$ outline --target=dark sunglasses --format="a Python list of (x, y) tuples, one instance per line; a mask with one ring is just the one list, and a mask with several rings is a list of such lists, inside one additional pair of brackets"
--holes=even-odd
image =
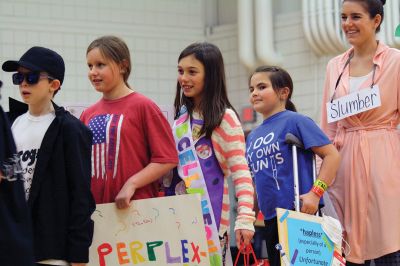
[(13, 84), (15, 85), (19, 85), (22, 84), (23, 81), (26, 80), (27, 84), (32, 85), (38, 83), (41, 78), (46, 78), (50, 80), (54, 80), (56, 79), (47, 74), (38, 72), (31, 72), (25, 73), (17, 72), (12, 75)]

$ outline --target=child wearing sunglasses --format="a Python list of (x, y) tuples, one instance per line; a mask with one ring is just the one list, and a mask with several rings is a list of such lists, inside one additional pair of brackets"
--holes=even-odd
[(90, 191), (90, 176), (91, 168), (90, 159), (92, 133), (80, 121), (62, 108), (52, 102), (53, 97), (61, 87), (63, 82), (65, 69), (64, 62), (61, 56), (52, 50), (41, 47), (32, 47), (17, 61), (7, 61), (2, 65), (2, 69), (7, 72), (17, 72), (12, 75), (12, 80), (15, 85), (19, 85), (19, 91), (25, 104), (12, 100), (10, 104), (10, 116), (12, 123), (12, 132), (15, 139), (17, 151), (17, 158), (21, 164), (26, 199), (30, 210), (33, 226), (35, 259), (38, 265), (68, 265), (79, 266), (86, 265), (93, 234), (93, 223), (91, 216), (95, 208), (94, 200)]

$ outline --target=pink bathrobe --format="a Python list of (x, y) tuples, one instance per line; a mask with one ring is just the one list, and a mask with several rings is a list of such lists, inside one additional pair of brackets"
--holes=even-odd
[[(367, 260), (379, 257), (400, 250), (400, 134), (396, 128), (400, 120), (400, 51), (389, 47), (380, 42), (373, 60), (376, 65), (375, 78), (375, 84), (379, 85), (381, 100), (381, 106), (377, 108), (328, 124), (327, 119), (326, 104), (331, 98), (334, 92), (335, 84), (347, 60), (352, 49), (334, 58), (328, 62), (323, 97), (321, 127), (340, 152), (342, 161), (335, 180), (328, 191), (345, 232), (345, 239), (349, 242), (351, 249), (347, 260), (354, 263), (362, 263)], [(349, 93), (349, 68), (347, 65), (335, 94), (336, 99)], [(360, 88), (369, 88), (372, 81), (372, 74)]]

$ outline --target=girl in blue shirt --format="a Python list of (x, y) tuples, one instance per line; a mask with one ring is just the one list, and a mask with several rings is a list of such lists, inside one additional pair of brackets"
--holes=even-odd
[[(312, 214), (316, 213), (322, 195), (334, 178), (340, 161), (338, 152), (312, 119), (297, 113), (294, 105), (290, 100), (293, 90), (293, 83), (291, 77), (284, 69), (277, 67), (261, 66), (250, 76), (249, 83), (250, 101), (255, 111), (262, 114), (264, 120), (262, 124), (252, 131), (249, 135), (246, 142), (246, 154), (251, 171), (254, 177), (259, 207), (265, 218), (265, 236), (270, 266), (280, 265), (280, 254), (274, 247), (278, 242), (278, 235), (276, 213), (275, 208), (294, 209), (294, 189), (292, 155), (291, 146), (284, 142), (287, 133), (291, 133), (303, 142), (305, 150), (298, 150), (299, 183), (301, 206), (301, 212)], [(313, 185), (312, 174), (312, 160), (313, 152), (323, 159), (317, 180)]]

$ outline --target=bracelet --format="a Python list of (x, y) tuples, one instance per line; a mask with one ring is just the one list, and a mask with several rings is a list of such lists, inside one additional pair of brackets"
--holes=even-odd
[(313, 186), (311, 190), (314, 194), (315, 194), (320, 198), (322, 197), (325, 191), (321, 188), (316, 186)]
[(319, 179), (316, 179), (316, 180), (313, 185), (319, 187), (325, 191), (327, 190), (328, 186), (325, 182)]

